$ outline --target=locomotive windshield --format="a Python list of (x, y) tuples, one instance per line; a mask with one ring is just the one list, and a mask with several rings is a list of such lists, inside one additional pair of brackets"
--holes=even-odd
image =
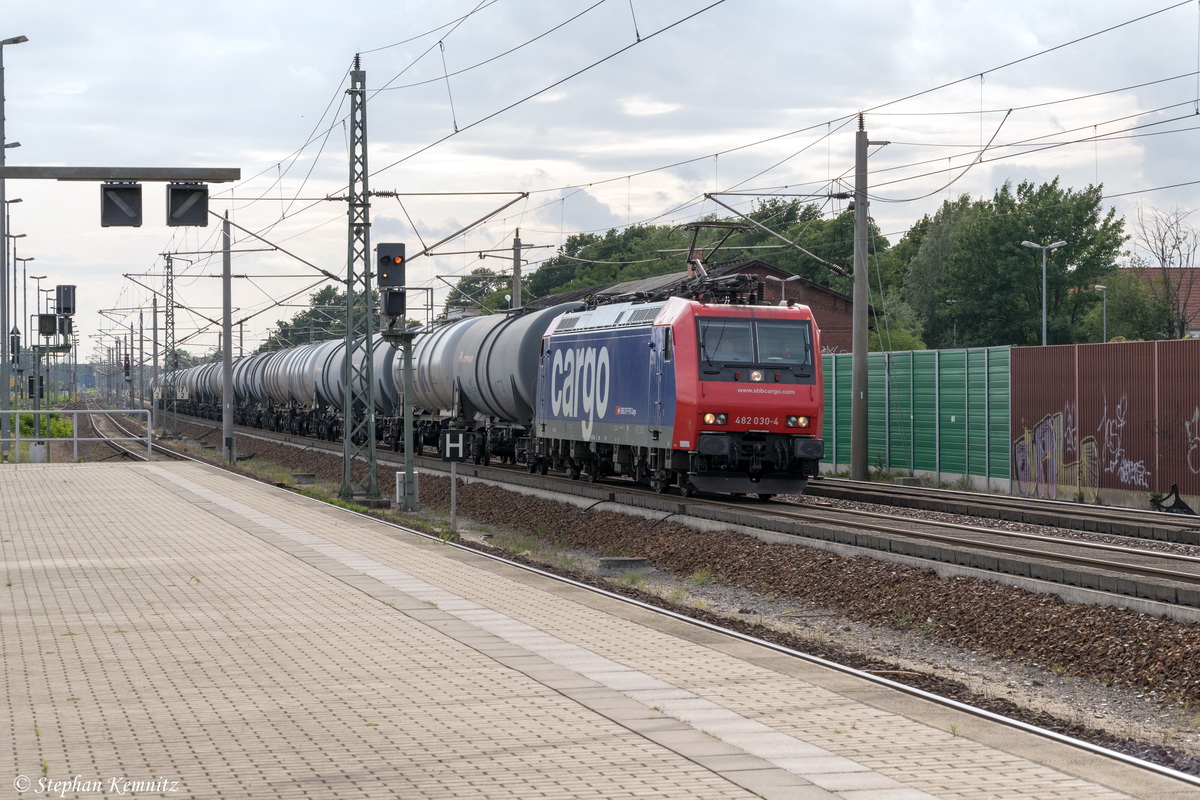
[(752, 321), (748, 319), (701, 318), (699, 320), (700, 342), (700, 357), (702, 361), (728, 363), (754, 362), (752, 330)]
[(810, 323), (806, 320), (760, 320), (699, 317), (699, 356), (702, 363), (713, 364), (755, 363), (798, 368), (812, 366), (813, 359)]
[(770, 364), (781, 363), (792, 365), (807, 366), (812, 365), (811, 327), (807, 321), (791, 320), (760, 320), (755, 323), (759, 355), (758, 361)]

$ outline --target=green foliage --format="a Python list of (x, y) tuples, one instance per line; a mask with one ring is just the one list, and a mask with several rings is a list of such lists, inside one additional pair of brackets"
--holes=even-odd
[(34, 433), (34, 413), (23, 413), (19, 415), (20, 434), (22, 439), (47, 438), (71, 438), (74, 432), (70, 417), (44, 412), (38, 415), (40, 428), (40, 432)]
[[(1115, 339), (1134, 340), (1148, 340), (1164, 338), (1170, 327), (1171, 307), (1154, 293), (1137, 274), (1136, 269), (1118, 269), (1104, 280), (1104, 284), (1107, 288), (1107, 334), (1109, 342)], [(1104, 334), (1104, 318), (1103, 295), (1096, 291), (1101, 300), (1086, 314), (1085, 323), (1088, 334), (1083, 341), (1100, 342)]]
[(919, 225), (919, 247), (910, 264), (904, 294), (922, 320), (922, 338), (933, 347), (951, 347), (956, 322), (959, 346), (1029, 345), (1041, 342), (1042, 252), (1021, 246), (1026, 240), (1042, 244), (1065, 240), (1068, 245), (1048, 253), (1046, 301), (1050, 344), (1088, 341), (1087, 314), (1101, 299), (1091, 286), (1104, 282), (1115, 269), (1114, 262), (1125, 240), (1122, 221), (1113, 210), (1101, 213), (1102, 188), (1090, 186), (1080, 192), (1061, 188), (1057, 179), (1039, 187), (1024, 181), (1014, 190), (1008, 182), (989, 200), (974, 200), (964, 195), (954, 201), (946, 201), (933, 218), (924, 218)]
[(511, 282), (509, 278), (486, 268), (481, 267), (473, 270), (470, 274), (457, 282), (447, 297), (445, 311), (455, 308), (482, 308), (492, 310), (505, 308), (508, 303), (503, 294), (510, 293)]
[(905, 351), (926, 349), (924, 342), (919, 337), (920, 321), (912, 307), (901, 298), (898, 290), (889, 290), (881, 296), (872, 296), (872, 306), (883, 313), (874, 320), (874, 329), (868, 332), (869, 350), (874, 352), (883, 351)]
[(333, 286), (326, 286), (309, 296), (310, 307), (297, 313), (288, 321), (279, 320), (275, 330), (259, 348), (258, 353), (321, 340), (345, 337), (345, 319), (346, 293)]
[[(309, 296), (310, 306), (298, 312), (289, 320), (277, 320), (276, 328), (255, 352), (264, 352), (319, 341), (345, 338), (346, 293), (329, 284)], [(379, 298), (378, 292), (372, 289), (371, 307), (377, 310)], [(405, 327), (412, 327), (421, 323), (408, 319)], [(219, 359), (220, 353), (214, 351), (215, 357)]]
[[(530, 298), (629, 281), (683, 270), (692, 233), (669, 226), (635, 225), (623, 230), (610, 230), (602, 237), (590, 233), (570, 236), (557, 253), (524, 279), (523, 292)], [(823, 218), (820, 206), (778, 198), (766, 198), (748, 216), (820, 258), (851, 272), (853, 257), (853, 214), (849, 211), (830, 219)], [(790, 246), (772, 234), (746, 223), (749, 231), (731, 236), (712, 259), (713, 263), (756, 259), (848, 295), (852, 289), (852, 279), (840, 276), (820, 261)], [(724, 234), (710, 231), (701, 234), (696, 246), (710, 252)], [(888, 243), (871, 224), (872, 245), (876, 254), (887, 254)], [(892, 272), (903, 269), (892, 262), (885, 263)], [(725, 217), (722, 221), (744, 222), (741, 218)], [(888, 279), (884, 286), (893, 287), (898, 282)]]
[[(542, 263), (523, 283), (523, 292), (530, 297), (540, 297), (562, 292), (613, 284), (682, 270), (685, 256), (684, 250), (690, 243), (690, 235), (669, 226), (634, 225), (621, 231), (611, 230), (602, 238), (593, 234), (581, 234), (570, 236), (556, 255)], [(659, 253), (671, 250), (679, 251), (674, 253)]]

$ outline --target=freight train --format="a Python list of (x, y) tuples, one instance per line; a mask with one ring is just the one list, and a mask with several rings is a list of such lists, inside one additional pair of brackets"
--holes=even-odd
[[(802, 492), (824, 456), (820, 332), (808, 307), (791, 303), (764, 305), (762, 278), (738, 274), (721, 279), (693, 278), (666, 296), (614, 298), (610, 303), (572, 302), (541, 309), (451, 318), (416, 330), (413, 349), (414, 452), (438, 444), (442, 435), (453, 430), (476, 464), (494, 459), (543, 473), (552, 469), (586, 481), (624, 475), (662, 492), (674, 488), (686, 497), (696, 491), (770, 496)], [(342, 435), (346, 342), (334, 339), (236, 359), (233, 370), (235, 423), (334, 440)], [(379, 340), (373, 353), (376, 430), (381, 443), (396, 450), (403, 448), (403, 360), (395, 346)], [(219, 419), (222, 401), (220, 364), (205, 364), (175, 373), (179, 412)]]

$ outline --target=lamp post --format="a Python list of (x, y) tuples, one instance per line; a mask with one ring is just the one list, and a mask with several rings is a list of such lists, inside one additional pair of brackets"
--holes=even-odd
[[(8, 315), (9, 304), (8, 287), (8, 264), (9, 240), (13, 240), (12, 245), (12, 254), (15, 258), (15, 239), (23, 237), (27, 234), (14, 235), (6, 232), (11, 229), (9, 209), (12, 204), (22, 202), (21, 197), (4, 201), (3, 228), (5, 232), (1, 240), (3, 252), (0, 256), (0, 333), (9, 332)], [(10, 397), (12, 386), (12, 364), (10, 360), (16, 354), (12, 352), (6, 352), (0, 360), (0, 440), (4, 440), (0, 446), (0, 452), (7, 454), (9, 449), (10, 419), (9, 415), (3, 413), (11, 410), (12, 404)], [(13, 300), (13, 316), (16, 316), (14, 291)], [(14, 261), (13, 268), (14, 278), (16, 270)]]
[[(39, 276), (35, 275), (31, 275), (27, 278), (36, 281), (35, 306), (35, 315), (40, 313), (40, 281), (48, 276), (43, 275)], [(23, 293), (24, 315), (28, 324), (29, 318), (27, 306), (27, 291)], [(27, 289), (27, 280), (22, 289)]]
[(781, 278), (770, 275), (762, 276), (768, 280), (776, 282), (780, 284), (780, 304), (784, 304), (787, 300), (786, 295), (786, 284), (799, 279), (803, 276), (797, 275), (790, 276), (787, 278)]
[[(953, 321), (953, 347), (957, 348), (957, 317), (955, 314)], [(958, 302), (954, 299), (949, 299), (945, 301), (948, 306), (953, 306)]]
[[(31, 348), (34, 354), (33, 364), (33, 380), (32, 397), (34, 412), (35, 438), (40, 438), (40, 418), (37, 412), (40, 408), (40, 398), (42, 393), (40, 352), (34, 336), (37, 331), (37, 326), (35, 322), (26, 331), (26, 339), (27, 347)], [(48, 276), (42, 276), (27, 276), (37, 282), (37, 292), (35, 296), (35, 315), (39, 313), (40, 303), (40, 281)], [(27, 325), (30, 318), (28, 314), (26, 295), (23, 299), (24, 313)], [(23, 296), (27, 294), (27, 281), (23, 281)]]
[[(7, 306), (8, 235), (7, 214), (8, 204), (5, 200), (5, 180), (0, 177), (0, 201), (5, 201), (4, 206), (5, 213), (0, 216), (0, 274), (0, 335), (7, 330)], [(5, 46), (14, 45), (28, 41), (27, 36), (21, 35), (0, 40), (0, 168), (5, 165), (6, 149), (19, 146), (19, 142), (8, 143), (5, 134), (3, 50)], [(8, 412), (11, 408), (9, 400), (10, 392), (10, 367), (7, 353), (0, 361), (0, 383), (2, 387), (0, 394), (0, 439), (7, 440), (10, 428)], [(9, 442), (3, 441), (0, 451), (7, 455)]]
[[(23, 335), (28, 345), (29, 339), (26, 327), (27, 319), (22, 319), (27, 312), (26, 294), (27, 278), (27, 263), (34, 260), (34, 257), (22, 258), (14, 255), (14, 294), (13, 299), (14, 321), (13, 328), (18, 343)], [(16, 287), (16, 273), (15, 262), (21, 262), (22, 272), (21, 309), (18, 313)], [(14, 356), (18, 373), (22, 371), (20, 359), (19, 346)]]
[(1094, 288), (1102, 292), (1103, 323), (1102, 343), (1107, 343), (1107, 287), (1104, 285), (1095, 285)]
[(1047, 251), (1064, 246), (1068, 243), (1063, 241), (1056, 242), (1049, 245), (1041, 245), (1028, 241), (1022, 241), (1021, 245), (1029, 248), (1040, 249), (1042, 252), (1042, 345), (1047, 346)]

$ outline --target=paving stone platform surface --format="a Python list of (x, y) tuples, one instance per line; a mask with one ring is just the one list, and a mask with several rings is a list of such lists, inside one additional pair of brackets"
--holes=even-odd
[(5, 700), (0, 719), (0, 797), (345, 798), (841, 798), (845, 800), (1195, 798), (1198, 787), (939, 706), (868, 681), (789, 658), (592, 594), (266, 485), (198, 464), (0, 465), (0, 549), (5, 583), (0, 608)]

